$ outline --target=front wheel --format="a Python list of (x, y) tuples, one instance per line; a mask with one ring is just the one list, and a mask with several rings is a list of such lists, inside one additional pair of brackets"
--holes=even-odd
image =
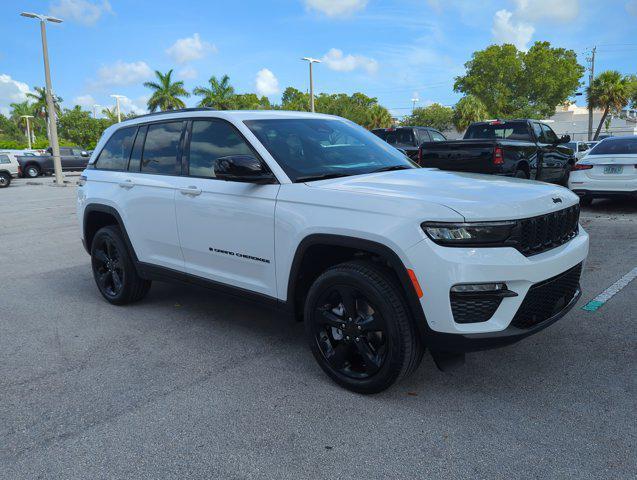
[(7, 173), (3, 172), (0, 172), (0, 188), (4, 188), (8, 187), (11, 183), (11, 175)]
[(122, 305), (140, 300), (147, 294), (151, 285), (151, 281), (140, 278), (137, 273), (120, 228), (113, 225), (109, 225), (98, 230), (93, 239), (91, 247), (91, 261), (94, 278), (101, 294), (109, 302), (116, 305)]
[(314, 357), (324, 372), (340, 385), (355, 392), (368, 394), (383, 391), (400, 379), (414, 371), (422, 359), (423, 349), (404, 298), (390, 272), (368, 261), (353, 261), (334, 266), (319, 276), (311, 287), (306, 299), (304, 311), (307, 338)]

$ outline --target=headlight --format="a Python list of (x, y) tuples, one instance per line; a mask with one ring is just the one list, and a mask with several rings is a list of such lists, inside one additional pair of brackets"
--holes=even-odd
[(430, 239), (439, 244), (449, 246), (507, 246), (509, 240), (518, 222), (513, 221), (505, 222), (460, 223), (432, 223), (426, 222), (421, 225), (424, 231)]

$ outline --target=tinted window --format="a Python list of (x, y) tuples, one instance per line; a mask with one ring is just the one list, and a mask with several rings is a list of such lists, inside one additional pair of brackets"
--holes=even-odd
[(100, 153), (96, 163), (97, 169), (110, 170), (126, 170), (136, 130), (136, 127), (129, 127), (117, 130), (110, 138)]
[(432, 138), (432, 141), (437, 142), (442, 141), (446, 141), (446, 138), (440, 133), (436, 131), (429, 131), (430, 134)]
[(0, 155), (0, 164), (7, 164), (11, 163), (9, 157), (6, 155)]
[(578, 150), (577, 149), (577, 143), (575, 142), (569, 142), (564, 145), (574, 151)]
[(203, 177), (214, 177), (213, 164), (216, 159), (223, 157), (237, 155), (253, 155), (252, 150), (233, 127), (225, 122), (221, 121), (193, 121), (192, 132), (190, 143), (189, 160), (189, 175)]
[(72, 148), (62, 147), (60, 149), (60, 155), (68, 156), (72, 155)]
[(602, 141), (597, 144), (587, 155), (614, 155), (637, 154), (637, 137), (628, 137), (626, 138), (615, 138)]
[(558, 140), (557, 136), (550, 127), (544, 124), (541, 124), (542, 129), (543, 133), (543, 142), (546, 143), (553, 144), (557, 142)]
[(141, 159), (147, 127), (148, 126), (141, 126), (138, 130), (134, 143), (131, 156), (129, 163), (128, 170), (132, 172), (139, 172), (140, 170)]
[(542, 129), (539, 123), (532, 123), (534, 133), (538, 141), (542, 142), (544, 137), (543, 134)]
[(182, 130), (183, 122), (169, 122), (171, 123), (149, 124), (143, 151), (141, 167), (141, 171), (145, 173), (165, 174), (171, 175), (180, 173), (177, 168), (180, 141)]
[(505, 139), (531, 141), (526, 122), (493, 122), (495, 123), (483, 124), (476, 124), (470, 125), (464, 137), (466, 139)]
[(344, 176), (361, 174), (388, 168), (417, 168), (404, 154), (361, 127), (345, 120), (317, 119), (307, 119), (274, 119), (245, 121), (245, 123), (293, 181), (308, 181), (319, 176)]
[(417, 130), (418, 136), (418, 142), (419, 146), (422, 143), (431, 141), (431, 138), (428, 131), (424, 129), (419, 129)]
[(579, 143), (578, 146), (578, 152), (587, 151), (589, 147), (584, 143)]
[(414, 134), (412, 129), (400, 128), (398, 129), (376, 130), (373, 133), (387, 142), (393, 145), (414, 145)]

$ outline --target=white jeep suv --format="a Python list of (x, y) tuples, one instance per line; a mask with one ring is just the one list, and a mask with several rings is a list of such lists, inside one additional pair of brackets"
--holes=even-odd
[(279, 111), (222, 111), (190, 109), (149, 115), (107, 128), (80, 180), (77, 205), (84, 245), (91, 255), (93, 274), (102, 296), (114, 305), (138, 301), (148, 292), (152, 280), (180, 280), (267, 302), (286, 310), (305, 322), (308, 343), (320, 367), (338, 384), (360, 393), (379, 392), (416, 369), (427, 347), (440, 368), (458, 363), (466, 352), (510, 344), (540, 330), (562, 317), (579, 299), (579, 276), (588, 251), (588, 234), (578, 225), (578, 197), (562, 187), (523, 180), (420, 168), (392, 146), (347, 119), (326, 115)]

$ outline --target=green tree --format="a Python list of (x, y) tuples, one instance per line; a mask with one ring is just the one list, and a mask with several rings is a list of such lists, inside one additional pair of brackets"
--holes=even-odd
[(629, 97), (631, 93), (631, 83), (629, 77), (624, 77), (619, 71), (604, 71), (594, 79), (591, 86), (587, 88), (587, 98), (589, 107), (603, 109), (602, 117), (594, 135), (594, 140), (597, 140), (601, 130), (606, 120), (609, 113), (613, 112), (617, 113), (629, 103)]
[(526, 52), (518, 51), (516, 47), (510, 44), (492, 45), (483, 50), (474, 52), (472, 59), (465, 64), (466, 71), (465, 75), (457, 77), (454, 86), (455, 91), (473, 95), (482, 101), (491, 115), (497, 117), (531, 117), (535, 118), (548, 117), (554, 113), (556, 106), (563, 103), (576, 92), (580, 85), (580, 79), (584, 72), (584, 67), (578, 64), (575, 51), (561, 48), (552, 48), (549, 42), (537, 42)]
[(458, 131), (465, 131), (471, 123), (487, 119), (489, 115), (485, 105), (474, 95), (467, 95), (458, 101), (454, 107), (453, 118), (453, 124)]
[(454, 112), (452, 108), (440, 105), (437, 102), (426, 107), (422, 107), (414, 109), (413, 113), (405, 118), (402, 123), (407, 125), (422, 126), (427, 126), (442, 131), (449, 129), (453, 124)]
[(310, 98), (308, 93), (304, 93), (297, 89), (292, 87), (287, 87), (284, 91), (282, 95), (281, 102), (281, 109), (285, 110), (302, 111), (310, 111)]
[(64, 139), (63, 143), (80, 146), (89, 149), (93, 149), (96, 145), (105, 129), (113, 123), (107, 119), (94, 119), (89, 111), (82, 111), (81, 107), (76, 105), (74, 108), (64, 110), (59, 117), (59, 131), (60, 137)]
[(102, 113), (106, 118), (106, 120), (112, 124), (113, 124), (118, 122), (118, 118), (117, 114), (116, 107), (115, 107), (110, 108), (106, 107), (102, 109)]
[(172, 81), (173, 68), (164, 74), (155, 70), (156, 82), (144, 82), (144, 86), (154, 91), (147, 103), (148, 109), (152, 112), (159, 110), (164, 111), (185, 108), (185, 104), (180, 97), (188, 97), (191, 95), (185, 90), (183, 81)]
[(202, 86), (196, 87), (193, 91), (194, 95), (202, 97), (198, 104), (199, 107), (210, 107), (219, 110), (227, 110), (235, 108), (235, 90), (230, 84), (229, 75), (224, 75), (219, 81), (214, 75), (209, 78), (209, 87)]
[(389, 111), (384, 107), (380, 105), (376, 104), (368, 109), (366, 118), (365, 123), (361, 125), (368, 129), (383, 128), (387, 128), (392, 126), (393, 120)]
[[(34, 87), (35, 93), (30, 92), (26, 94), (27, 98), (33, 100), (32, 106), (32, 110), (33, 114), (41, 117), (42, 118), (48, 117), (48, 111), (46, 99), (46, 92), (45, 88), (39, 87)], [(56, 114), (60, 114), (61, 110), (60, 104), (62, 103), (63, 99), (57, 95), (53, 95), (53, 101), (54, 107)]]
[(255, 110), (272, 109), (272, 104), (266, 96), (259, 97), (253, 93), (248, 93), (244, 94), (238, 94), (233, 96), (232, 103), (232, 109), (243, 110)]

